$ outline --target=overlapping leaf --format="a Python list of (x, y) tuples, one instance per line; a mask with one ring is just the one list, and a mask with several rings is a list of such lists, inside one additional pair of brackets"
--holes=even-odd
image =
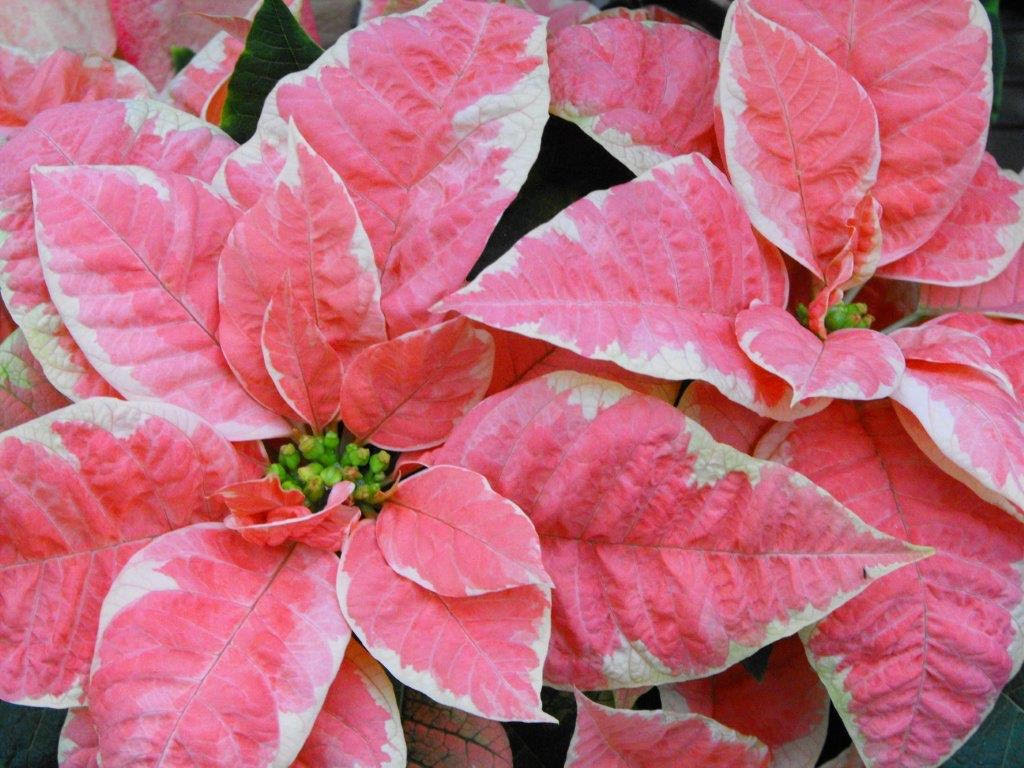
[(426, 448), (440, 443), (450, 432), (456, 422), (482, 398), (488, 387), (493, 369), (494, 345), (487, 331), (474, 328), (466, 318), (455, 318), (438, 325), (405, 334), (366, 348), (351, 361), (344, 375), (341, 416), (346, 426), (359, 438), (381, 447), (403, 451)]
[(774, 644), (762, 678), (758, 679), (739, 664), (713, 677), (661, 687), (662, 706), (671, 711), (690, 712), (706, 716), (738, 732), (757, 738), (769, 748), (774, 768), (814, 768), (826, 738), (829, 705), (827, 692), (808, 662), (799, 638), (791, 636)]
[(989, 373), (966, 365), (939, 364), (915, 358), (914, 343), (924, 333), (942, 329), (930, 327), (898, 330), (892, 337), (904, 350), (907, 360), (907, 368), (892, 398), (905, 409), (898, 412), (912, 435), (919, 429), (924, 431), (946, 460), (984, 487), (1019, 508), (1024, 506), (1024, 408), (1012, 393)]
[(998, 366), (1008, 379), (1011, 388), (1019, 400), (1024, 399), (1024, 325), (1004, 320), (996, 319), (973, 313), (955, 313), (942, 316), (933, 323), (961, 330), (988, 348), (990, 361)]
[(0, 291), (12, 315), (25, 332), (27, 342), (52, 383), (71, 399), (114, 394), (114, 390), (97, 374), (68, 333), (50, 299), (39, 262), (35, 238), (30, 179), (32, 166), (60, 166), (80, 164), (139, 164), (155, 170), (179, 172), (208, 181), (235, 144), (215, 128), (163, 104), (146, 100), (120, 101), (106, 100), (92, 103), (70, 104), (44, 111), (0, 149), (0, 236), (7, 235), (0, 247)]
[(730, 666), (762, 646), (816, 620), (863, 589), (871, 579), (927, 554), (874, 531), (806, 479), (778, 465), (757, 461), (711, 439), (705, 431), (666, 404), (611, 383), (575, 374), (551, 374), (489, 399), (464, 419), (432, 460), (469, 467), (486, 476), (497, 492), (521, 505), (540, 534), (545, 568), (554, 580), (553, 635), (544, 678), (553, 685), (598, 689), (626, 687), (699, 677)]
[(99, 748), (98, 736), (90, 713), (87, 708), (69, 709), (60, 736), (57, 753), (58, 762), (61, 768), (99, 768), (98, 756)]
[(529, 519), (514, 503), (496, 494), (481, 475), (466, 469), (450, 466), (434, 466), (401, 482), (382, 508), (375, 529), (378, 545), (384, 557), (393, 570), (432, 592), (442, 595), (465, 597), (529, 585), (551, 587), (551, 582), (542, 565), (540, 543)]
[(1024, 674), (1019, 673), (1003, 690), (993, 710), (975, 733), (945, 764), (949, 768), (975, 768), (979, 766), (991, 766), (995, 768), (1012, 768), (1013, 762), (1018, 757), (1017, 748), (1024, 736)]
[(221, 248), (238, 212), (200, 180), (179, 174), (151, 171), (140, 166), (63, 167), (35, 168), (32, 173), (33, 202), (40, 259), (51, 297), (75, 340), (90, 362), (119, 393), (131, 399), (159, 399), (191, 409), (233, 439), (255, 439), (286, 434), (288, 426), (250, 398), (229, 369), (216, 336), (218, 313), (216, 290), (217, 263)]
[[(349, 642), (338, 674), (328, 692), (322, 709), (292, 768), (337, 768), (341, 766), (358, 766), (362, 768), (405, 768), (407, 754), (399, 708), (392, 685), (385, 671), (358, 642)], [(415, 694), (407, 691), (405, 697)]]
[(195, 525), (164, 535), (137, 552), (115, 579), (103, 605), (89, 691), (90, 711), (98, 730), (102, 764), (108, 768), (146, 764), (165, 768), (207, 765), (285, 766), (291, 763), (312, 728), (340, 664), (350, 635), (337, 605), (333, 585), (337, 561), (332, 554), (302, 546), (271, 548), (252, 544), (217, 524)]
[[(743, 3), (785, 27), (830, 57), (838, 66), (855, 78), (869, 97), (877, 115), (881, 159), (872, 193), (882, 205), (884, 238), (882, 265), (895, 260), (919, 248), (934, 232), (967, 187), (981, 160), (989, 121), (992, 93), (989, 23), (981, 4), (972, 0), (848, 0), (809, 4), (796, 0), (747, 0)], [(851, 104), (837, 98), (831, 113), (847, 119)], [(829, 100), (837, 95), (830, 89), (821, 96)], [(811, 120), (824, 112), (815, 111), (807, 116)]]
[(793, 402), (814, 396), (859, 400), (871, 400), (885, 397), (893, 392), (905, 367), (903, 356), (898, 345), (883, 334), (864, 328), (839, 329), (822, 339), (804, 327), (786, 310), (768, 305), (757, 305), (739, 313), (736, 318), (736, 335), (741, 348), (758, 365), (786, 381), (793, 389)]
[(884, 578), (802, 634), (813, 664), (824, 680), (862, 755), (870, 766), (939, 765), (978, 726), (1024, 658), (1024, 639), (1020, 629), (1024, 611), (1024, 583), (1021, 576), (1024, 548), (1020, 524), (946, 475), (918, 450), (887, 403), (834, 403), (826, 411), (791, 425), (778, 425), (763, 439), (758, 455), (767, 454), (806, 474), (883, 531), (936, 549), (935, 555)]
[[(228, 79), (235, 64), (244, 47), (244, 41), (222, 30), (197, 52), (185, 67), (168, 83), (167, 92), (173, 103), (181, 109), (201, 117), (215, 124), (219, 124), (221, 109)], [(217, 95), (216, 104), (212, 101)]]
[(738, 2), (731, 8), (722, 37), (721, 68), (717, 97), (721, 112), (723, 149), (731, 177), (753, 223), (765, 237), (821, 278), (830, 262), (846, 244), (851, 222), (875, 181), (881, 152), (875, 111), (867, 94), (854, 78), (798, 34), (758, 14), (749, 2)]
[(69, 404), (69, 400), (54, 388), (46, 378), (38, 362), (29, 350), (23, 334), (19, 329), (0, 342), (0, 431), (7, 430)]
[(743, 453), (750, 454), (760, 438), (773, 421), (737, 404), (725, 397), (714, 387), (704, 382), (694, 381), (688, 385), (678, 403), (678, 409), (686, 416), (695, 421), (708, 431), (716, 441), (729, 445)]
[(33, 54), (20, 48), (0, 45), (0, 138), (9, 136), (43, 110), (66, 103), (115, 98), (145, 97), (151, 95), (152, 89), (145, 77), (126, 62), (60, 49), (42, 54)]
[(373, 523), (364, 521), (356, 527), (344, 550), (338, 576), (338, 594), (346, 620), (367, 649), (399, 681), (422, 692), (438, 702), (493, 719), (550, 722), (540, 706), (541, 671), (550, 633), (550, 599), (548, 590), (531, 585), (472, 597), (445, 597), (429, 591), (393, 571), (377, 546)]
[(936, 313), (962, 310), (967, 311), (979, 311), (990, 315), (1024, 320), (1024, 246), (1015, 255), (1006, 269), (989, 281), (976, 285), (958, 288), (938, 285), (921, 285), (919, 299), (920, 307), (927, 311)]
[[(537, 154), (548, 107), (547, 65), (543, 19), (526, 11), (484, 3), (448, 0), (430, 3), (405, 16), (385, 18), (347, 33), (309, 69), (283, 79), (271, 95), (252, 143), (258, 148), (282, 132), (291, 118), (312, 147), (339, 173), (353, 198), (370, 239), (382, 277), (383, 307), (392, 336), (426, 324), (433, 304), (459, 286), (480, 253), (502, 212), (515, 196)], [(224, 176), (237, 187), (248, 163), (261, 167), (263, 151), (248, 149), (230, 162)]]
[(567, 754), (566, 768), (659, 768), (667, 764), (686, 765), (729, 766), (736, 768), (767, 768), (771, 762), (766, 746), (754, 738), (742, 735), (706, 717), (662, 711), (633, 711), (609, 709), (593, 702), (577, 691), (575, 696), (577, 705), (576, 728)]
[(881, 276), (947, 286), (974, 285), (992, 280), (1004, 270), (1024, 243), (1024, 181), (1013, 171), (1000, 169), (994, 158), (986, 154), (969, 186), (931, 237), (913, 252), (878, 271)]
[(487, 324), (551, 342), (587, 357), (614, 362), (627, 370), (667, 379), (697, 378), (711, 382), (732, 399), (762, 413), (790, 417), (788, 385), (754, 365), (739, 348), (732, 330), (733, 317), (755, 299), (782, 304), (786, 270), (776, 252), (768, 259), (746, 224), (742, 206), (723, 175), (700, 155), (688, 155), (668, 161), (629, 183), (588, 195), (522, 239), (515, 248), (482, 273), (472, 284), (448, 299), (445, 305)]
[(221, 255), (219, 267), (220, 337), (228, 361), (249, 392), (260, 401), (280, 414), (289, 412), (264, 365), (261, 340), (264, 317), (271, 298), (285, 280), (291, 282), (295, 302), (311, 314), (316, 326), (334, 350), (347, 360), (364, 345), (385, 339), (384, 320), (379, 307), (380, 285), (370, 245), (351, 200), (337, 175), (293, 128), (282, 158), (287, 160), (274, 181), (234, 226)]
[(0, 680), (4, 700), (60, 706), (81, 705), (94, 644), (101, 600), (117, 573), (132, 554), (158, 535), (195, 522), (215, 519), (218, 512), (207, 498), (216, 489), (240, 478), (236, 454), (222, 437), (191, 413), (170, 406), (94, 398), (54, 412), (0, 434), (0, 462), (6, 468), (0, 479), (0, 581), (4, 598), (0, 611), (4, 632), (0, 642)]
[(670, 158), (696, 151), (713, 158), (717, 153), (713, 121), (714, 94), (717, 81), (717, 40), (694, 27), (679, 24), (651, 23), (618, 18), (597, 20), (563, 29), (550, 43), (552, 114), (574, 122), (637, 175)]
[(513, 757), (508, 737), (500, 723), (436, 703), (412, 689), (407, 689), (403, 697), (402, 723), (409, 749), (409, 767), (414, 768), (513, 768)]

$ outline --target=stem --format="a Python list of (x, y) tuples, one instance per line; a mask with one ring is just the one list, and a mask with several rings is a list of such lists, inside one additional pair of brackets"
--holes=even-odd
[(853, 303), (853, 302), (861, 289), (866, 283), (861, 283), (860, 285), (856, 286), (843, 294), (842, 301), (845, 303)]
[(881, 333), (888, 334), (900, 329), (911, 325), (928, 316), (929, 313), (921, 310), (918, 310), (909, 314), (882, 330)]

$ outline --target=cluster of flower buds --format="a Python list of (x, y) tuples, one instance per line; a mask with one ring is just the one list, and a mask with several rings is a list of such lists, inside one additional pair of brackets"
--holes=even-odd
[[(825, 328), (830, 333), (837, 330), (849, 328), (870, 328), (875, 318), (868, 313), (868, 308), (866, 304), (861, 302), (855, 303), (844, 303), (840, 302), (828, 309), (824, 319)], [(803, 326), (808, 326), (808, 308), (802, 303), (796, 306), (795, 313), (797, 318)]]
[(382, 450), (373, 454), (369, 448), (350, 443), (341, 448), (338, 432), (329, 429), (322, 437), (304, 434), (298, 442), (283, 445), (278, 452), (278, 461), (270, 465), (268, 472), (279, 476), (284, 490), (302, 490), (310, 507), (315, 508), (325, 499), (332, 486), (343, 481), (352, 481), (355, 485), (351, 500), (361, 507), (372, 508), (383, 501), (382, 486), (387, 482), (386, 477), (391, 461), (391, 455)]

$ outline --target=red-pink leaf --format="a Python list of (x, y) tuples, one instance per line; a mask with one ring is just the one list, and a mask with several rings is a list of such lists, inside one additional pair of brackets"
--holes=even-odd
[(1019, 524), (943, 473), (915, 447), (888, 404), (834, 404), (826, 411), (796, 423), (776, 427), (763, 441), (764, 451), (803, 472), (882, 530), (935, 549), (937, 554), (882, 579), (803, 634), (810, 659), (833, 694), (833, 699), (861, 753), (878, 768), (939, 765), (980, 723), (1024, 658), (1022, 626), (1024, 545)]
[(936, 319), (932, 324), (938, 324), (963, 331), (976, 339), (980, 339), (989, 350), (991, 361), (997, 365), (1008, 378), (1011, 388), (1019, 400), (1024, 400), (1024, 324), (989, 318), (983, 315), (958, 313), (946, 315)]
[(768, 749), (755, 738), (741, 735), (706, 717), (662, 711), (633, 711), (609, 709), (593, 702), (576, 690), (577, 717), (575, 729), (566, 760), (566, 768), (662, 768), (667, 765), (689, 765), (713, 768), (768, 768), (770, 761)]
[(282, 487), (280, 478), (275, 475), (268, 475), (257, 479), (247, 480), (231, 484), (219, 489), (213, 494), (213, 498), (223, 503), (233, 515), (239, 518), (245, 518), (281, 507), (302, 505), (305, 499), (303, 492), (297, 489), (286, 490)]
[(239, 57), (244, 49), (244, 36), (237, 38), (225, 32), (219, 32), (198, 51), (184, 68), (176, 74), (167, 86), (167, 93), (175, 105), (188, 112), (209, 119), (206, 110), (211, 98), (225, 83), (230, 77)]
[(974, 285), (991, 280), (1004, 270), (1024, 243), (1024, 183), (1016, 172), (1000, 169), (992, 155), (986, 154), (971, 183), (932, 236), (915, 251), (880, 270), (879, 274), (887, 277), (948, 286)]
[[(586, 0), (482, 0), (486, 2), (498, 2), (515, 7), (524, 7), (538, 14), (548, 17), (548, 34), (552, 35), (569, 26), (582, 22), (586, 19), (594, 17), (598, 12), (598, 8)], [(359, 24), (381, 16), (409, 11), (424, 4), (424, 0), (360, 0)]]
[(613, 363), (586, 358), (541, 340), (498, 329), (488, 328), (495, 343), (495, 363), (490, 385), (486, 394), (490, 395), (522, 382), (560, 370), (571, 370), (615, 381), (635, 390), (674, 403), (680, 387), (679, 383), (642, 375), (628, 371)]
[(779, 465), (757, 461), (713, 440), (703, 429), (666, 404), (611, 383), (576, 374), (550, 374), (488, 399), (465, 418), (432, 461), (469, 467), (487, 477), (496, 491), (517, 503), (530, 516), (540, 536), (546, 571), (554, 578), (553, 635), (544, 677), (550, 684), (595, 689), (626, 687), (704, 676), (732, 665), (758, 648), (815, 621), (863, 589), (872, 579), (925, 554), (869, 528), (815, 485)]
[(207, 498), (214, 490), (238, 479), (238, 459), (230, 444), (194, 415), (171, 406), (94, 398), (57, 411), (0, 434), (0, 463), (6, 468), (0, 479), (0, 607), (0, 695), (7, 700), (56, 706), (81, 705), (94, 644), (101, 600), (118, 571), (133, 553), (159, 534), (196, 522), (215, 519), (219, 511)]
[(738, 193), (755, 226), (769, 240), (821, 278), (830, 259), (843, 248), (848, 237), (847, 224), (874, 183), (880, 156), (877, 121), (872, 103), (856, 80), (797, 34), (759, 15), (747, 1), (732, 6), (723, 32), (720, 79), (717, 96), (722, 115), (723, 151)]
[(783, 379), (792, 386), (794, 403), (808, 397), (829, 397), (845, 399), (868, 400), (883, 398), (892, 393), (905, 367), (903, 356), (898, 345), (886, 336), (869, 329), (857, 328), (843, 329), (831, 333), (823, 340), (804, 327), (786, 310), (768, 305), (758, 305), (738, 313), (736, 320), (736, 336), (745, 353), (758, 365)]
[(85, 708), (70, 709), (60, 734), (57, 757), (60, 768), (99, 768), (98, 756), (99, 748), (98, 736), (89, 710)]
[(161, 536), (135, 554), (115, 580), (103, 604), (90, 686), (90, 709), (99, 734), (101, 761), (106, 768), (146, 765), (163, 768), (185, 768), (198, 765), (287, 766), (295, 758), (314, 723), (341, 662), (350, 634), (339, 610), (332, 584), (338, 560), (331, 554), (302, 546), (270, 548), (252, 544), (217, 524), (193, 526)]
[(236, 144), (214, 127), (158, 102), (143, 100), (121, 101), (106, 100), (98, 102), (69, 104), (43, 112), (0, 149), (0, 240), (0, 293), (15, 319), (25, 331), (28, 343), (54, 385), (72, 399), (116, 393), (91, 366), (66, 330), (49, 296), (38, 258), (32, 208), (30, 169), (35, 166), (60, 166), (80, 164), (139, 164), (155, 170), (173, 171), (209, 180), (225, 156)]
[(338, 594), (345, 618), (368, 651), (402, 683), (421, 691), (437, 701), (487, 718), (539, 722), (553, 721), (540, 708), (541, 673), (550, 632), (550, 591), (532, 585), (463, 598), (440, 596), (393, 572), (377, 546), (373, 522), (362, 522), (355, 528), (345, 547), (338, 575)]
[(713, 121), (713, 106), (718, 67), (717, 57), (718, 41), (694, 27), (618, 18), (567, 27), (549, 42), (553, 115), (573, 121), (637, 175), (673, 157), (695, 151), (711, 157), (717, 152)]
[[(873, 193), (883, 207), (884, 265), (919, 248), (934, 232), (966, 188), (980, 163), (987, 134), (992, 97), (991, 38), (987, 17), (980, 3), (970, 0), (841, 0), (823, 3), (807, 3), (802, 0), (747, 0), (748, 4), (824, 52), (863, 86), (876, 111), (882, 156)], [(811, 113), (809, 119), (827, 113), (846, 119), (851, 105), (838, 99), (834, 107)], [(829, 89), (821, 97), (830, 99), (838, 94)]]
[(984, 283), (960, 288), (926, 284), (921, 286), (919, 297), (920, 308), (932, 313), (938, 313), (962, 310), (982, 312), (991, 315), (1019, 319), (1024, 319), (1024, 247), (1020, 248), (1007, 267), (996, 277)]
[(370, 239), (382, 277), (383, 307), (392, 336), (435, 321), (429, 309), (460, 285), (482, 250), (503, 211), (514, 198), (536, 156), (548, 108), (548, 94), (544, 21), (535, 14), (501, 5), (449, 0), (429, 4), (403, 17), (390, 17), (347, 33), (312, 66), (281, 81), (268, 100), (259, 128), (265, 132), (292, 119), (313, 148), (340, 174), (351, 194)]
[(19, 329), (0, 342), (0, 431), (7, 430), (69, 404), (69, 400), (54, 388), (46, 378), (38, 362), (29, 350), (23, 334)]
[(755, 737), (769, 747), (773, 768), (814, 768), (824, 743), (828, 726), (829, 697), (826, 690), (809, 664), (802, 645), (796, 636), (781, 639), (773, 646), (763, 678), (759, 680), (739, 664), (713, 677), (661, 687), (663, 707), (671, 711), (704, 715), (740, 733)]
[(145, 97), (152, 94), (152, 89), (145, 77), (126, 62), (73, 52), (66, 49), (60, 49), (42, 54), (32, 54), (22, 49), (0, 45), (0, 138), (11, 134), (45, 109), (71, 102), (92, 101), (109, 98)]
[[(406, 745), (403, 737), (401, 718), (391, 682), (385, 671), (358, 642), (349, 642), (338, 674), (328, 691), (322, 710), (292, 768), (406, 768)], [(408, 703), (415, 692), (410, 688), (404, 692), (404, 701)]]
[(701, 155), (687, 155), (664, 163), (627, 184), (588, 195), (530, 233), (470, 285), (447, 300), (446, 305), (484, 323), (550, 342), (589, 358), (608, 360), (634, 372), (667, 379), (697, 378), (711, 382), (732, 399), (762, 413), (788, 416), (790, 393), (785, 383), (754, 365), (741, 351), (731, 330), (734, 315), (755, 300), (780, 301), (779, 282), (786, 283), (785, 268), (777, 253), (767, 260), (746, 221), (741, 205), (725, 177)]
[(712, 386), (704, 382), (694, 381), (688, 385), (678, 404), (678, 408), (684, 415), (698, 423), (707, 430), (716, 441), (729, 445), (744, 453), (751, 454), (757, 442), (773, 421), (735, 403), (724, 396)]
[[(906, 409), (913, 417), (947, 459), (981, 485), (1018, 507), (1024, 506), (1024, 406), (989, 374), (964, 365), (938, 364), (914, 359), (912, 351), (907, 351), (907, 368), (892, 398)], [(901, 344), (902, 333), (896, 332), (892, 338)], [(1024, 521), (1024, 513), (1015, 510), (1016, 515)], [(912, 332), (906, 338), (917, 338)]]
[(367, 348), (353, 359), (344, 374), (341, 417), (347, 427), (360, 439), (385, 448), (404, 451), (430, 447), (443, 441), (458, 420), (484, 396), (492, 375), (494, 355), (493, 341), (487, 331), (476, 329), (464, 318), (455, 318), (444, 323), (409, 333)]
[(410, 768), (513, 768), (512, 751), (505, 730), (500, 723), (436, 703), (413, 689), (407, 689), (403, 698), (402, 723), (408, 748)]
[(198, 179), (168, 172), (154, 172), (139, 166), (64, 167), (34, 168), (32, 180), (40, 258), (52, 299), (84, 354), (120, 394), (131, 399), (158, 399), (185, 407), (204, 417), (231, 439), (255, 439), (287, 434), (287, 426), (248, 397), (225, 362), (217, 337), (217, 261), (223, 241), (236, 218), (236, 210)]
[(378, 546), (392, 569), (423, 587), (440, 595), (466, 597), (528, 585), (551, 587), (551, 581), (542, 564), (540, 542), (529, 518), (512, 502), (495, 493), (484, 477), (470, 470), (451, 466), (434, 466), (401, 482), (382, 508), (375, 528)]
[(19, 47), (33, 53), (47, 53), (59, 48), (67, 48), (78, 51), (113, 56), (117, 44), (114, 27), (106, 0), (5, 0), (0, 9), (0, 44)]
[(279, 413), (284, 405), (263, 364), (260, 336), (267, 306), (284, 279), (291, 281), (296, 303), (306, 309), (333, 349), (346, 360), (364, 346), (385, 339), (384, 319), (379, 307), (380, 284), (369, 241), (341, 179), (294, 129), (290, 129), (284, 165), (273, 183), (235, 225), (222, 252), (219, 269), (220, 333), (228, 361), (253, 396)]
[(0, 301), (0, 341), (6, 340), (10, 335), (16, 331), (18, 327), (3, 303)]
[(270, 301), (265, 312), (261, 336), (264, 365), (279, 393), (295, 414), (319, 433), (335, 418), (340, 407), (342, 372), (341, 359), (301, 302), (296, 299), (290, 276), (286, 275), (283, 284)]
[(820, 768), (866, 768), (862, 760), (855, 747), (851, 745), (833, 759), (821, 765)]

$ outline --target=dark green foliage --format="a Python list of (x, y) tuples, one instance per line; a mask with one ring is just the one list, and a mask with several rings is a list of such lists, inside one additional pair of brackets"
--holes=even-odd
[(0, 700), (0, 768), (48, 768), (57, 766), (56, 754), (59, 735), (66, 716), (66, 710), (17, 706)]
[(182, 46), (171, 46), (170, 53), (173, 71), (178, 74), (193, 58), (196, 52), (190, 48)]
[(944, 764), (949, 768), (1024, 768), (1024, 670), (1004, 688), (993, 710), (975, 733), (953, 757)]
[(264, 0), (254, 19), (243, 51), (230, 78), (220, 126), (239, 143), (248, 140), (254, 133), (267, 96), (279, 80), (291, 73), (305, 69), (319, 57), (323, 50), (306, 33), (282, 0)]
[(1000, 0), (983, 0), (983, 4), (991, 22), (993, 38), (992, 64), (993, 68), (993, 92), (992, 121), (997, 121), (1002, 102), (1003, 83), (1007, 59), (1007, 49), (999, 12)]

